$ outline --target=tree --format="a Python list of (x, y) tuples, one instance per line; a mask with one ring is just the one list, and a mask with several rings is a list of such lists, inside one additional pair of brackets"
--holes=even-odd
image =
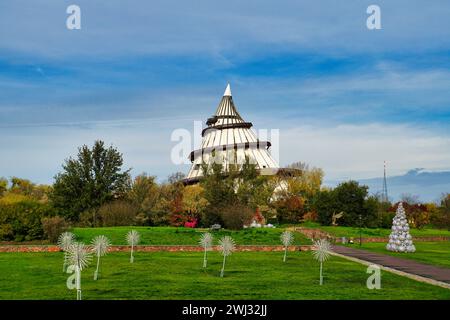
[(315, 167), (311, 168), (307, 164), (300, 162), (296, 162), (287, 167), (291, 169), (296, 169), (281, 178), (279, 184), (284, 186), (277, 190), (273, 204), (277, 211), (277, 218), (280, 223), (282, 221), (297, 222), (301, 221), (306, 213), (310, 212), (309, 216), (313, 216), (312, 212), (314, 203), (314, 198), (320, 191), (324, 172), (320, 169)]
[(145, 173), (143, 173), (135, 177), (134, 181), (128, 194), (128, 197), (133, 204), (138, 208), (139, 212), (147, 212), (153, 208), (156, 202), (158, 195), (158, 186), (156, 182), (155, 183), (156, 177), (154, 176), (150, 176)]
[(258, 174), (255, 164), (251, 163), (249, 158), (247, 156), (245, 162), (239, 166), (237, 165), (231, 168), (229, 179), (231, 179), (235, 185), (234, 189), (236, 190), (236, 201), (255, 210), (259, 207), (266, 206), (270, 203), (274, 191), (276, 186), (275, 182), (267, 176), (262, 176)]
[(237, 202), (237, 198), (235, 192), (233, 180), (225, 176), (222, 164), (214, 162), (208, 167), (207, 163), (202, 165), (204, 176), (200, 183), (201, 186), (204, 190), (204, 196), (208, 203), (207, 207), (205, 209), (201, 220), (203, 225), (208, 226), (217, 223), (222, 224), (221, 212), (224, 207)]
[(419, 196), (417, 195), (413, 195), (409, 193), (404, 193), (400, 196), (401, 202), (406, 203), (410, 205), (412, 205), (419, 204)]
[(66, 222), (64, 218), (57, 216), (53, 216), (55, 217), (50, 217), (42, 218), (42, 221), (41, 221), (44, 234), (51, 243), (56, 243), (60, 234), (66, 231), (69, 227), (68, 223)]
[(285, 197), (279, 198), (272, 203), (272, 206), (276, 209), (277, 213), (277, 217), (278, 223), (288, 222), (295, 223), (300, 222), (304, 214), (304, 210), (305, 200), (301, 196), (295, 195), (286, 195)]
[(376, 226), (378, 222), (377, 223), (378, 202), (375, 197), (367, 197), (368, 190), (368, 186), (360, 186), (358, 182), (354, 181), (348, 181), (340, 184), (335, 188), (331, 190), (326, 189), (319, 192), (315, 195), (313, 203), (313, 209), (318, 213), (318, 221), (322, 224), (327, 225), (331, 225), (333, 215), (343, 212), (343, 216), (339, 220), (339, 225), (350, 226), (359, 226), (360, 222), (359, 216), (365, 226)]
[(32, 193), (35, 185), (29, 180), (16, 177), (12, 177), (11, 179), (11, 183), (10, 192), (30, 196)]
[(120, 226), (125, 226), (134, 225), (137, 214), (136, 207), (127, 201), (123, 200), (118, 200), (103, 204), (98, 210), (98, 215), (101, 220), (101, 224), (105, 227)]
[(238, 230), (242, 229), (244, 225), (248, 225), (251, 223), (252, 219), (256, 212), (249, 207), (243, 204), (239, 203), (233, 203), (221, 208), (221, 212), (220, 212), (222, 220), (226, 228), (233, 230)]
[(292, 194), (303, 196), (304, 198), (309, 200), (313, 198), (316, 193), (319, 192), (322, 184), (324, 173), (322, 169), (314, 167), (310, 168), (308, 164), (300, 162), (291, 164), (287, 167), (290, 168), (299, 170), (299, 174), (296, 174), (291, 177), (287, 179), (288, 186), (287, 191)]
[(340, 212), (338, 206), (339, 206), (337, 202), (335, 193), (333, 190), (325, 189), (316, 194), (313, 201), (313, 209), (317, 212), (317, 216), (318, 222), (324, 225), (331, 225), (332, 221), (332, 215)]
[(416, 228), (420, 229), (430, 223), (430, 213), (428, 210), (427, 206), (419, 203), (412, 204), (406, 203), (404, 203), (404, 208), (406, 212), (406, 215), (411, 225)]
[(183, 210), (189, 214), (194, 217), (198, 217), (204, 211), (208, 204), (208, 202), (204, 196), (204, 190), (201, 186), (197, 184), (197, 185), (186, 186), (183, 190), (182, 201), (182, 206)]
[(173, 184), (182, 183), (182, 180), (185, 178), (185, 174), (181, 172), (176, 172), (168, 176), (168, 182), (169, 184)]
[(2, 177), (0, 177), (0, 197), (2, 197), (7, 190), (8, 188), (8, 180)]
[[(27, 241), (44, 238), (44, 232), (42, 224), (42, 218), (58, 215), (56, 210), (48, 204), (40, 202), (22, 195), (8, 194), (8, 195), (0, 199), (0, 240)], [(12, 200), (10, 196), (14, 196)]]
[(123, 159), (121, 154), (113, 147), (106, 148), (103, 141), (95, 141), (94, 145), (91, 150), (86, 144), (79, 148), (77, 158), (68, 158), (63, 165), (63, 172), (59, 173), (55, 176), (55, 181), (51, 198), (55, 207), (63, 209), (67, 217), (72, 220), (77, 221), (81, 213), (86, 210), (92, 209), (96, 209), (105, 203), (114, 199), (123, 198), (129, 189), (130, 183), (129, 169), (122, 172)]
[(365, 199), (364, 204), (364, 211), (363, 215), (364, 219), (364, 226), (370, 228), (379, 227), (381, 223), (380, 216), (380, 212), (384, 210), (385, 210), (386, 206), (388, 203), (384, 202), (380, 202), (378, 198), (375, 196), (370, 196)]
[(434, 210), (429, 210), (430, 212), (430, 221), (434, 227), (441, 228), (446, 228), (450, 231), (450, 193), (446, 193), (448, 194), (443, 194), (440, 202), (440, 206)]
[(154, 220), (152, 216), (159, 197), (160, 197), (160, 192), (159, 187), (155, 181), (157, 177), (153, 176), (149, 176), (145, 173), (136, 176), (134, 180), (130, 190), (128, 194), (128, 198), (131, 202), (137, 209), (137, 215), (136, 217), (138, 224), (143, 225), (149, 223), (153, 224)]
[(336, 198), (336, 212), (345, 212), (342, 218), (340, 221), (342, 225), (349, 226), (353, 226), (358, 225), (360, 214), (365, 225), (369, 221), (376, 219), (376, 212), (373, 206), (366, 206), (366, 199), (368, 192), (368, 186), (360, 186), (358, 182), (354, 181), (350, 181), (339, 184), (333, 191)]
[(447, 227), (449, 231), (450, 229), (450, 193), (443, 196), (441, 203), (440, 211), (441, 215), (439, 221), (439, 226), (443, 227)]

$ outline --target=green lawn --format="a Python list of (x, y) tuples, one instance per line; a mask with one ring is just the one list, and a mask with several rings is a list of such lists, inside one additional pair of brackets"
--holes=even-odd
[[(322, 230), (336, 237), (351, 237), (358, 238), (360, 234), (360, 229), (357, 227), (331, 226), (322, 226), (317, 223), (306, 223), (301, 226), (312, 228), (317, 228)], [(410, 229), (410, 234), (414, 237), (445, 236), (450, 237), (450, 231), (445, 229), (440, 229), (424, 228), (422, 229)], [(361, 233), (362, 237), (388, 237), (391, 232), (391, 229), (375, 228), (361, 228)]]
[(385, 249), (387, 243), (363, 243), (361, 247), (357, 244), (349, 245), (350, 247), (359, 248), (367, 250), (390, 255), (403, 258), (410, 259), (429, 264), (441, 266), (445, 267), (450, 268), (450, 242), (444, 241), (438, 242), (415, 242), (414, 244), (416, 247), (416, 252), (412, 253), (398, 253), (389, 251)]
[[(151, 253), (137, 252), (135, 258), (135, 263), (130, 265), (128, 253), (111, 253), (103, 259), (101, 278), (97, 281), (92, 280), (94, 264), (83, 270), (82, 281), (83, 295), (84, 299), (390, 299), (450, 299), (450, 290), (422, 283), (403, 277), (382, 271), (381, 290), (370, 290), (366, 288), (367, 275), (365, 266), (333, 256), (324, 266), (324, 286), (318, 286), (319, 267), (317, 262), (313, 260), (310, 252), (289, 252), (287, 263), (282, 263), (282, 252), (236, 252), (228, 258), (224, 278), (218, 277), (222, 261), (219, 252), (210, 252), (208, 269), (202, 270), (202, 253), (175, 253), (163, 252)], [(0, 253), (0, 299), (75, 299), (76, 291), (66, 289), (66, 280), (68, 275), (61, 272), (63, 257), (63, 253)]]
[[(77, 240), (88, 243), (97, 235), (104, 235), (108, 237), (114, 245), (122, 245), (126, 244), (125, 237), (128, 231), (133, 229), (138, 231), (141, 235), (141, 240), (140, 244), (147, 245), (193, 245), (198, 244), (200, 234), (208, 229), (201, 229), (166, 227), (134, 227), (114, 227), (92, 228), (75, 228), (71, 231), (76, 235)], [(254, 228), (250, 229), (245, 229), (238, 231), (222, 230), (213, 232), (216, 242), (221, 237), (227, 235), (232, 236), (238, 245), (260, 245), (264, 244), (273, 245), (277, 245), (281, 244), (280, 240), (280, 236), (284, 229), (274, 228)], [(300, 233), (295, 232), (295, 244), (310, 244), (310, 241)]]

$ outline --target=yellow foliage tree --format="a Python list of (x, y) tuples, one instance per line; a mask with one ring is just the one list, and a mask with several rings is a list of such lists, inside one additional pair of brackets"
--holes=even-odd
[(204, 189), (199, 185), (193, 185), (189, 186), (186, 186), (183, 191), (183, 195), (182, 204), (183, 210), (192, 214), (196, 215), (201, 213), (206, 207), (209, 203), (204, 196)]

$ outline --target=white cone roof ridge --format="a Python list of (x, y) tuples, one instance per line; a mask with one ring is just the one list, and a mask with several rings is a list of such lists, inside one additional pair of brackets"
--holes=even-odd
[(232, 96), (231, 91), (230, 84), (228, 83), (224, 93), (223, 96)]

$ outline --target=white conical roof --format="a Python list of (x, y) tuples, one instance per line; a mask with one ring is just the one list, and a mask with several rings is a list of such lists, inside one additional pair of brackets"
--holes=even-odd
[(228, 83), (223, 96), (232, 96), (231, 91), (230, 84)]
[(238, 112), (234, 104), (231, 94), (230, 84), (229, 83), (213, 117), (209, 118), (207, 122), (207, 126), (202, 133), (202, 140), (201, 149), (192, 151), (190, 158), (192, 162), (192, 166), (187, 176), (187, 180), (198, 180), (203, 174), (201, 168), (201, 163), (208, 163), (214, 160), (212, 154), (213, 150), (216, 158), (220, 159), (227, 171), (228, 165), (235, 164), (233, 161), (240, 161), (244, 162), (247, 157), (256, 164), (256, 168), (261, 170), (274, 169), (278, 169), (278, 165), (269, 152), (270, 143), (266, 141), (259, 141), (256, 135), (252, 129), (252, 123), (245, 121)]

